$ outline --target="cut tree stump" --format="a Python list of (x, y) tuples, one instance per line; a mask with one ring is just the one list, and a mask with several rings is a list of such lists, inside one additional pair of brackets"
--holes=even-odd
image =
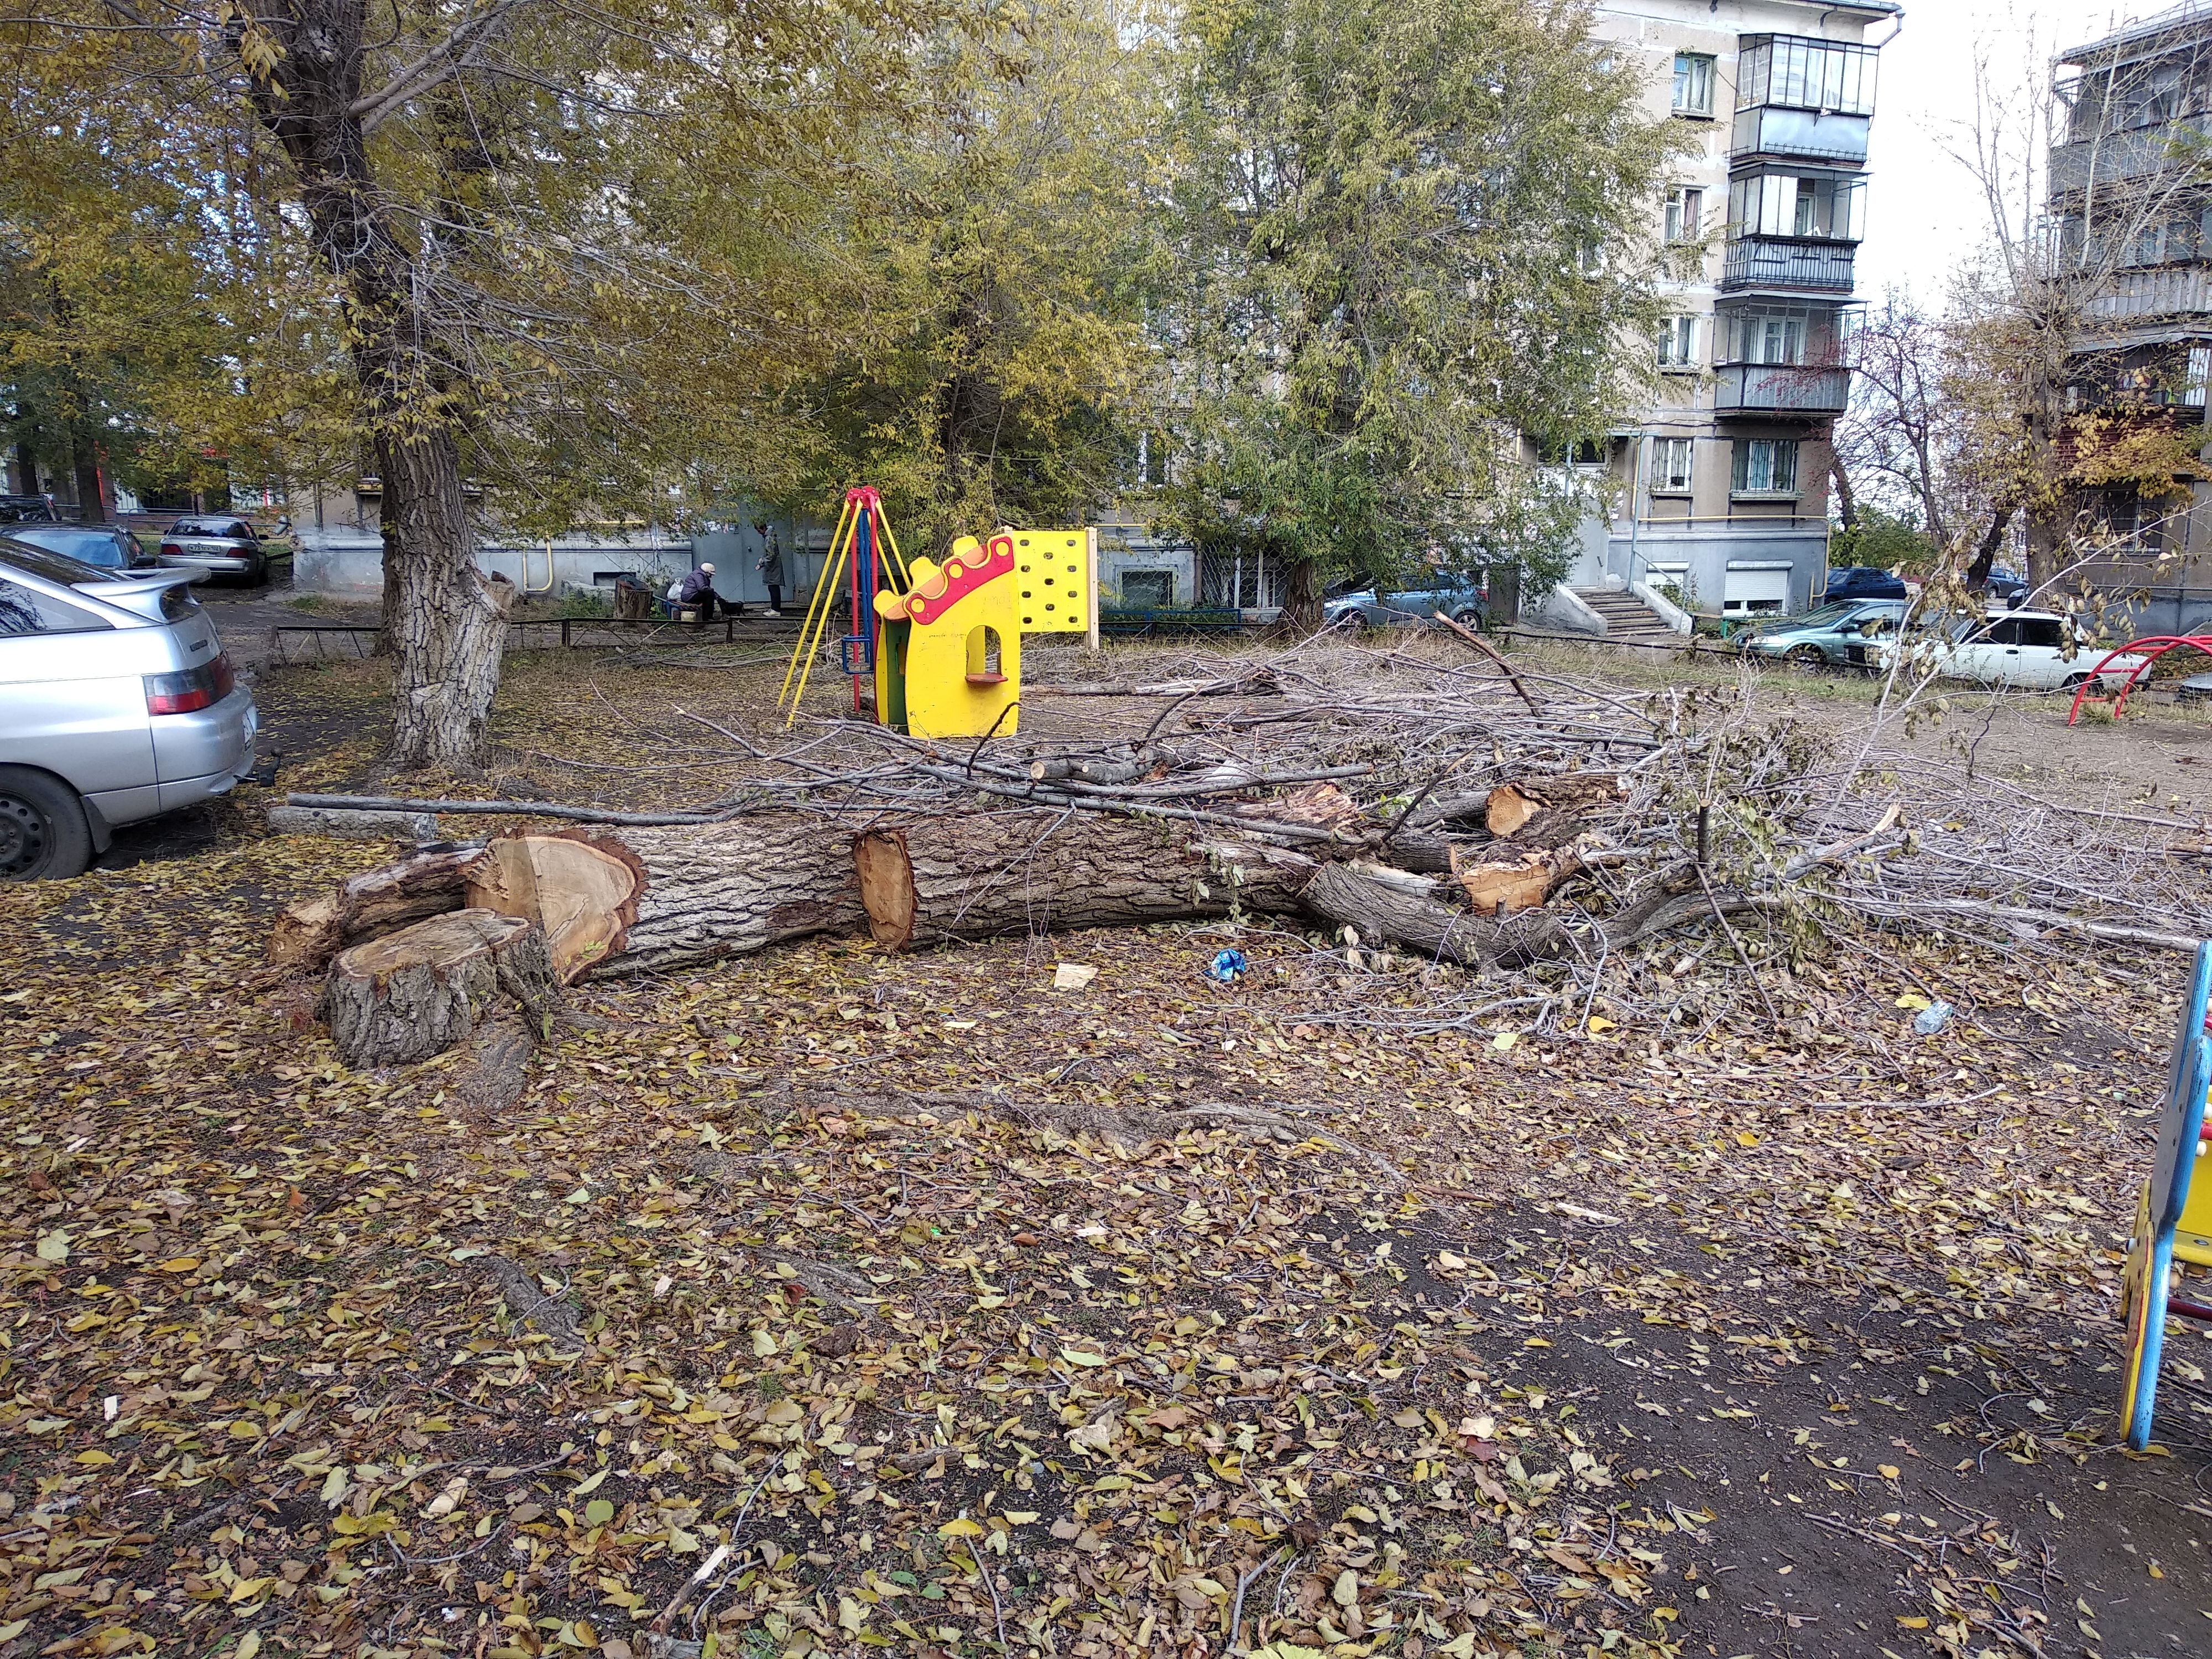
[(422, 853), (348, 879), (335, 894), (295, 904), (277, 916), (266, 950), (270, 963), (307, 972), (319, 971), (346, 946), (389, 933), (419, 920), (464, 907), (469, 875), (480, 854), (472, 848), (444, 848)]
[(529, 1024), (542, 1035), (556, 1006), (557, 992), (543, 933), (526, 920), (466, 908), (434, 917), (342, 951), (331, 964), (324, 991), (324, 1012), (342, 1059), (356, 1069), (409, 1063), (429, 1057), (468, 1037), (477, 1024), (511, 1002), (520, 1006)]

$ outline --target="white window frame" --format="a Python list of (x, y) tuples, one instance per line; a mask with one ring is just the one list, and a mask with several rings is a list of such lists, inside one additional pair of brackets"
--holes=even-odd
[(1673, 78), (1672, 113), (1711, 118), (1715, 112), (1715, 88), (1717, 76), (1716, 58), (1711, 54), (1680, 52), (1674, 55)]
[(1701, 185), (1680, 185), (1668, 187), (1664, 212), (1664, 240), (1671, 245), (1694, 243), (1702, 238), (1705, 191)]
[(1662, 370), (1692, 370), (1698, 367), (1699, 319), (1693, 314), (1663, 318), (1656, 347), (1656, 362)]
[(1695, 441), (1692, 438), (1661, 436), (1650, 439), (1649, 486), (1651, 494), (1680, 495), (1692, 493)]

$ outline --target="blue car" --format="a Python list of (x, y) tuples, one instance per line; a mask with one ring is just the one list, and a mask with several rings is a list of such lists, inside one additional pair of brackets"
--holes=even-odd
[(1902, 598), (1831, 601), (1798, 617), (1777, 621), (1743, 634), (1740, 646), (1745, 654), (1810, 670), (1851, 665), (1850, 647), (1895, 635), (1908, 606)]
[(1872, 567), (1844, 566), (1829, 570), (1823, 598), (1829, 602), (1875, 599), (1905, 600), (1910, 597), (1905, 581), (1889, 571)]
[(1436, 573), (1432, 586), (1378, 591), (1375, 586), (1352, 587), (1346, 584), (1324, 599), (1324, 626), (1380, 628), (1431, 623), (1439, 611), (1466, 627), (1480, 627), (1489, 611), (1487, 591), (1482, 585)]

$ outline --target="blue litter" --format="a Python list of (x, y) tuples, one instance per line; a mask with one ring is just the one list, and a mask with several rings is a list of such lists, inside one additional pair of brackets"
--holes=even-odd
[(1222, 984), (1229, 984), (1249, 969), (1248, 961), (1242, 952), (1232, 949), (1220, 951), (1204, 971), (1206, 976)]
[(1914, 1030), (1921, 1036), (1933, 1036), (1943, 1030), (1950, 1021), (1954, 1012), (1952, 1006), (1943, 1001), (1939, 1000), (1919, 1012), (1914, 1022)]

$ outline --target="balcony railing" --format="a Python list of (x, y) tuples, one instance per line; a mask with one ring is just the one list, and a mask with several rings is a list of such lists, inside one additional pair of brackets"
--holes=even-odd
[(1736, 157), (1766, 155), (1860, 164), (1867, 161), (1870, 117), (1769, 106), (1754, 106), (1736, 111), (1732, 137), (1731, 154)]
[(1842, 367), (1726, 363), (1716, 366), (1715, 412), (1814, 416), (1839, 414), (1847, 407), (1850, 374), (1849, 369)]
[(1727, 243), (1722, 286), (1724, 290), (1775, 288), (1849, 294), (1854, 287), (1854, 245), (1844, 243), (1747, 236)]
[(2212, 313), (2212, 267), (2191, 264), (2124, 270), (2114, 273), (2102, 291), (2091, 295), (2086, 307), (2090, 316), (2103, 323), (2127, 322), (2168, 317), (2186, 318), (2194, 314), (2200, 328), (2204, 325), (2204, 313)]
[(2148, 179), (2167, 173), (2179, 179), (2197, 170), (2212, 135), (2212, 118), (2200, 115), (2178, 120), (2169, 125), (2117, 132), (2056, 146), (2050, 152), (2050, 191), (2055, 196), (2086, 190), (2093, 183), (2100, 185)]

